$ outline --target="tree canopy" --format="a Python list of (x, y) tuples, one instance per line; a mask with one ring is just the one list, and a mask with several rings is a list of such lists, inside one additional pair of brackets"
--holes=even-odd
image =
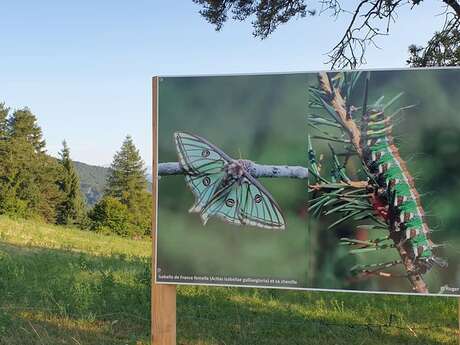
[[(348, 67), (355, 68), (366, 62), (365, 55), (368, 48), (377, 46), (377, 37), (389, 35), (392, 24), (398, 20), (398, 15), (402, 9), (409, 7), (412, 11), (418, 6), (423, 4), (424, 0), (361, 0), (357, 2), (350, 2), (337, 0), (192, 0), (203, 8), (199, 12), (207, 21), (215, 26), (216, 30), (221, 30), (226, 21), (230, 18), (238, 21), (245, 21), (252, 17), (253, 35), (264, 40), (274, 32), (279, 25), (286, 23), (295, 18), (301, 18), (323, 14), (332, 15), (333, 19), (344, 15), (349, 16), (349, 22), (344, 32), (340, 33), (338, 40), (328, 53), (329, 58), (327, 62), (332, 69)], [(444, 10), (446, 21), (444, 27), (439, 30), (428, 43), (426, 47), (411, 46), (408, 63), (415, 66), (451, 65), (458, 62), (460, 39), (459, 32), (460, 0), (441, 0), (440, 5), (440, 11)]]
[(62, 202), (62, 196), (58, 184), (62, 171), (60, 166), (55, 159), (47, 155), (41, 129), (34, 114), (28, 108), (18, 109), (11, 113), (4, 104), (0, 104), (0, 214), (5, 214), (23, 217), (37, 217), (53, 223), (56, 219), (57, 206)]
[(21, 140), (31, 145), (37, 153), (44, 153), (46, 144), (42, 136), (42, 129), (38, 126), (37, 119), (33, 113), (28, 108), (24, 108), (15, 111), (9, 119), (8, 121), (9, 131), (9, 135), (12, 140)]
[(407, 63), (415, 67), (446, 66), (456, 66), (460, 65), (460, 19), (458, 15), (451, 15), (446, 17), (446, 21), (443, 28), (431, 38), (425, 47), (421, 46), (411, 45), (409, 48), (410, 57), (408, 58)]
[(57, 159), (46, 153), (46, 144), (36, 117), (28, 107), (12, 110), (0, 101), (0, 215), (22, 218), (32, 218), (61, 225), (78, 225), (79, 227), (126, 236), (150, 235), (151, 209), (151, 195), (148, 191), (148, 185), (144, 163), (131, 137), (127, 136), (118, 152), (114, 156), (107, 179), (105, 194), (91, 210), (87, 210), (81, 190), (80, 177), (72, 160), (69, 146), (65, 140)]

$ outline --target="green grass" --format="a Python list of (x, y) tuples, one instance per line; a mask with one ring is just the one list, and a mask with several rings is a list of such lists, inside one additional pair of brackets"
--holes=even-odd
[[(0, 216), (0, 345), (50, 345), (59, 344), (92, 345), (149, 344), (150, 274), (150, 242), (128, 240), (71, 229), (40, 224), (30, 221), (17, 221)], [(178, 290), (178, 345), (221, 345), (338, 344), (350, 345), (359, 344), (457, 344), (457, 299), (419, 296), (390, 296), (370, 294), (307, 292), (255, 289), (194, 287), (180, 286)]]
[[(267, 345), (290, 344), (346, 345), (365, 344), (381, 345), (408, 344), (457, 344), (457, 300), (453, 299), (418, 296), (387, 296), (383, 295), (319, 292), (289, 292), (277, 290), (261, 290), (228, 288), (180, 287), (178, 298), (178, 344), (216, 345), (221, 344), (263, 344)], [(393, 315), (390, 327), (390, 315)]]
[(150, 242), (129, 240), (101, 235), (72, 229), (39, 224), (29, 221), (14, 221), (0, 216), (0, 344), (24, 345), (73, 344), (115, 345), (120, 344), (148, 344), (150, 331), (149, 308), (150, 292), (149, 284), (150, 274)]

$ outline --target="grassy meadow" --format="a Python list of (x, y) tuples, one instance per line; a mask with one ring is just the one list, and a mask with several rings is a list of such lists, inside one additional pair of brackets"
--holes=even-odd
[[(64, 344), (87, 345), (149, 344), (150, 324), (149, 318), (150, 302), (150, 241), (135, 241), (21, 220), (13, 220), (0, 215), (0, 345), (45, 345)], [(276, 290), (179, 286), (178, 291), (178, 344), (186, 345), (257, 344), (376, 344), (457, 344), (457, 300), (453, 298), (442, 298), (410, 296), (361, 295), (348, 293), (302, 292)]]
[(28, 221), (16, 221), (0, 216), (0, 344), (22, 345), (75, 344), (113, 345), (120, 344), (148, 344), (150, 331), (149, 311), (150, 285), (150, 241), (135, 241)]

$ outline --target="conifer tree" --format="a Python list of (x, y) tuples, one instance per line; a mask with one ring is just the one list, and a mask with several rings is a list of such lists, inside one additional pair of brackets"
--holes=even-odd
[[(0, 161), (0, 213), (23, 217), (39, 217), (50, 222), (56, 222), (57, 208), (62, 200), (62, 194), (59, 189), (58, 182), (61, 175), (61, 168), (56, 159), (49, 157), (45, 152), (45, 142), (42, 136), (42, 132), (35, 117), (27, 107), (13, 112), (11, 116), (5, 115), (1, 116), (4, 132), (4, 136)], [(6, 109), (3, 105), (2, 109), (4, 114)]]
[(10, 146), (7, 141), (8, 129), (8, 122), (9, 108), (6, 107), (4, 103), (0, 103), (0, 214), (11, 213), (7, 212), (11, 207), (14, 197), (12, 197), (9, 186), (10, 183), (9, 178), (9, 168)]
[(147, 188), (146, 171), (143, 160), (141, 158), (138, 150), (135, 146), (131, 137), (128, 135), (125, 139), (120, 150), (115, 155), (111, 164), (107, 182), (106, 192), (105, 194), (116, 198), (129, 207), (136, 202), (139, 195), (145, 192)]
[[(0, 103), (0, 177), (4, 171), (6, 162), (5, 161), (7, 154), (8, 147), (6, 142), (8, 133), (8, 122), (9, 108), (6, 107), (4, 103)], [(0, 184), (3, 182), (0, 178)]]
[(85, 214), (85, 207), (80, 187), (80, 180), (70, 156), (70, 150), (65, 140), (63, 142), (63, 148), (59, 154), (60, 156), (59, 162), (63, 169), (62, 177), (59, 182), (60, 189), (63, 194), (63, 202), (59, 205), (57, 213), (57, 223), (66, 225), (73, 224), (81, 224)]
[(37, 123), (37, 119), (28, 108), (24, 108), (19, 110), (14, 111), (8, 122), (9, 131), (10, 131), (9, 135), (13, 140), (17, 140), (24, 141), (32, 145), (36, 153), (44, 153), (46, 144), (43, 138), (41, 129)]
[(0, 103), (0, 140), (5, 140), (7, 135), (7, 129), (9, 110), (10, 109), (5, 106), (5, 103)]
[(120, 150), (115, 155), (109, 171), (105, 196), (113, 197), (118, 200), (123, 204), (127, 206), (130, 217), (130, 222), (139, 234), (149, 234), (151, 217), (150, 213), (151, 197), (147, 190), (146, 168), (137, 148), (135, 146), (131, 136), (128, 135), (125, 139)]

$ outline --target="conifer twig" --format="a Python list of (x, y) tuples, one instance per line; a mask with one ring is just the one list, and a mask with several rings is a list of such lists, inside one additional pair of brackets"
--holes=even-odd
[[(342, 94), (341, 89), (334, 86), (329, 77), (326, 73), (319, 73), (319, 81), (320, 89), (327, 101), (323, 101), (322, 105), (336, 121), (345, 131), (353, 148), (364, 162), (362, 149), (360, 144), (361, 136), (361, 132), (356, 122), (352, 117), (347, 100)], [(407, 252), (402, 242), (398, 241), (394, 241), (394, 246), (398, 252), (401, 258), (401, 262), (404, 266), (407, 273), (407, 277), (415, 291), (419, 293), (429, 293), (426, 283), (424, 281), (422, 274), (418, 273), (413, 260)], [(319, 183), (314, 185), (309, 186), (310, 190), (321, 191), (326, 191), (330, 189), (328, 183)], [(361, 188), (365, 191), (366, 187), (361, 181), (357, 181), (355, 186), (351, 186), (350, 184), (341, 182), (342, 186), (340, 184), (336, 184), (340, 188), (352, 187)], [(365, 103), (362, 110), (364, 113), (367, 109), (367, 83), (364, 91), (366, 92), (364, 99)], [(327, 200), (328, 194), (322, 199)], [(355, 214), (360, 214), (357, 210)], [(341, 207), (343, 208), (347, 205)]]

